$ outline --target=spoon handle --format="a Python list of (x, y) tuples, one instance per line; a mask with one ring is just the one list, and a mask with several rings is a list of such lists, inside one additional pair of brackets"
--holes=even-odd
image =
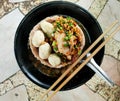
[(88, 68), (89, 67), (101, 77), (111, 86), (114, 86), (114, 83), (103, 70), (95, 61), (93, 58), (87, 63)]

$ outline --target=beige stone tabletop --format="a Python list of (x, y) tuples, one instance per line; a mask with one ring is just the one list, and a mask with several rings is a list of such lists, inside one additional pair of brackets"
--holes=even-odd
[[(4, 46), (0, 48), (0, 97), (0, 101), (40, 101), (40, 97), (46, 90), (36, 85), (29, 80), (22, 72), (17, 64), (17, 63), (15, 59), (13, 47), (15, 31), (16, 31), (17, 27), (24, 16), (32, 9), (38, 5), (39, 5), (46, 2), (52, 1), (54, 0), (0, 0), (0, 46)], [(62, 91), (57, 93), (51, 100), (52, 101), (68, 101), (66, 100), (73, 101), (120, 101), (120, 30), (105, 46), (105, 52), (102, 64), (101, 65), (102, 68), (115, 83), (115, 86), (112, 87), (107, 84), (101, 77), (96, 74), (85, 84), (75, 89), (67, 91)], [(120, 0), (65, 0), (67, 1), (75, 3), (81, 6), (87, 10), (97, 19), (101, 26), (103, 30), (104, 31), (113, 21), (118, 20), (120, 25)], [(52, 91), (46, 96), (47, 98), (52, 92)], [(104, 37), (106, 38), (110, 35), (108, 34)]]

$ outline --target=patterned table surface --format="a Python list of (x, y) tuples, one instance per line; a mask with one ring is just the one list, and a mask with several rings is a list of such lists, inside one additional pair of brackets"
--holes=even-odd
[[(21, 96), (23, 100), (24, 101), (39, 101), (40, 95), (42, 95), (46, 90), (34, 84), (24, 76), (24, 75), (19, 68), (13, 55), (14, 54), (13, 49), (13, 43), (10, 42), (13, 41), (15, 32), (17, 27), (16, 27), (24, 16), (26, 14), (33, 8), (42, 3), (52, 1), (54, 0), (0, 0), (0, 39), (1, 41), (0, 46), (5, 45), (0, 50), (0, 59), (1, 57), (0, 64), (1, 67), (0, 72), (0, 101), (8, 101), (6, 100), (13, 101), (21, 101)], [(120, 32), (119, 32), (106, 44), (105, 49), (105, 53), (103, 61), (101, 65), (101, 66), (105, 71), (113, 80), (116, 84), (115, 86), (111, 87), (103, 80), (98, 76), (96, 74), (84, 85), (73, 90), (58, 93), (51, 101), (67, 101), (65, 100), (74, 101), (120, 101), (120, 48)], [(120, 3), (119, 0), (70, 0), (66, 0), (77, 4), (84, 7), (87, 10), (97, 19), (101, 26), (103, 30), (104, 31), (110, 23), (117, 19), (120, 24), (120, 15), (119, 11), (120, 7)], [(69, 98), (67, 97), (68, 93), (73, 97)], [(104, 37), (106, 38), (110, 35), (109, 34)], [(10, 35), (9, 32), (14, 33)], [(82, 95), (79, 97), (77, 96)], [(7, 56), (7, 58), (4, 57)], [(15, 68), (12, 67), (14, 66)]]

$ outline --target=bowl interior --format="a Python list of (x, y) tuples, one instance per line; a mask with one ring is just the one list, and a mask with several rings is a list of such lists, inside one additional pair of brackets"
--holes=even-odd
[[(50, 2), (43, 4), (40, 5), (35, 8), (28, 13), (21, 22), (16, 32), (14, 44), (15, 54), (17, 61), (21, 69), (26, 76), (35, 83), (40, 86), (45, 88), (49, 88), (57, 78), (50, 77), (45, 75), (38, 70), (38, 69), (34, 67), (29, 56), (28, 40), (29, 34), (33, 27), (40, 21), (46, 17), (54, 15), (67, 15), (72, 17), (76, 19), (80, 22), (82, 23), (82, 24), (86, 29), (88, 33), (91, 40), (91, 43), (95, 41), (101, 34), (102, 32), (101, 28), (99, 24), (96, 20), (89, 12), (82, 8), (72, 3), (63, 1), (53, 1), (55, 2)], [(63, 90), (68, 90), (79, 86), (83, 84), (91, 78), (94, 74), (94, 73), (89, 67), (85, 66), (81, 71), (68, 82), (62, 89)], [(100, 66), (104, 53), (104, 48), (103, 48), (93, 57)], [(96, 45), (96, 47), (103, 41), (103, 40)]]

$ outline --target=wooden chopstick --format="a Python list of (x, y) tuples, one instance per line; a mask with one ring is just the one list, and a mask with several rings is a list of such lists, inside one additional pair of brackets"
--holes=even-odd
[(116, 21), (112, 23), (102, 35), (101, 33), (101, 36), (96, 39), (98, 40), (94, 41), (94, 42), (87, 50), (83, 52), (83, 54), (79, 57), (77, 61), (76, 60), (74, 64), (73, 64), (61, 75), (52, 85), (41, 97), (42, 100), (47, 93), (48, 95), (49, 90), (50, 91), (62, 80), (73, 68), (86, 54), (100, 41), (105, 35), (106, 34), (119, 22), (117, 21)]
[(61, 89), (64, 85), (68, 83), (68, 81), (69, 81), (82, 69), (89, 61), (93, 56), (97, 54), (97, 52), (99, 52), (102, 47), (112, 38), (114, 34), (118, 32), (120, 29), (120, 25), (118, 28), (117, 26), (117, 30), (116, 28), (105, 41), (101, 44), (100, 45), (87, 59), (72, 73), (59, 87), (45, 100), (48, 101)]
[(94, 41), (94, 42), (87, 50), (83, 52), (83, 53), (74, 64), (73, 64), (60, 76), (52, 85), (41, 97), (42, 100), (45, 96), (45, 95), (49, 93), (49, 91), (50, 91), (63, 79), (74, 67), (88, 52), (102, 39), (105, 35), (106, 34), (118, 23), (118, 21), (114, 21), (107, 29), (102, 35), (101, 33), (101, 36), (96, 39), (98, 40)]

